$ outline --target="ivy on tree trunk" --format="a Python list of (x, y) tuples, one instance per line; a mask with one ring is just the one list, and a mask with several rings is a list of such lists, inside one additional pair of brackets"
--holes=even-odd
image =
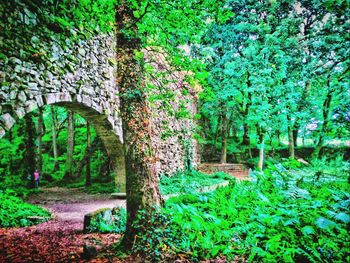
[(130, 248), (134, 242), (135, 234), (135, 229), (131, 226), (136, 218), (138, 211), (143, 209), (147, 210), (155, 206), (161, 206), (163, 203), (158, 184), (158, 179), (155, 165), (156, 159), (153, 153), (151, 142), (151, 135), (150, 110), (148, 106), (147, 95), (145, 89), (145, 83), (143, 77), (143, 60), (135, 57), (136, 53), (141, 52), (141, 41), (137, 36), (136, 18), (134, 17), (133, 12), (123, 0), (116, 10), (117, 38), (117, 60), (118, 64), (117, 73), (117, 82), (120, 90), (121, 106), (121, 115), (123, 123), (123, 134), (125, 150), (126, 170), (127, 215), (127, 224), (126, 233), (124, 237), (124, 244), (126, 248)]

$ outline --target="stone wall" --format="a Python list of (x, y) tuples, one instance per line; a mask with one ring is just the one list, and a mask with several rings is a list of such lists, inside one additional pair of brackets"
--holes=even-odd
[(171, 175), (178, 171), (197, 166), (199, 161), (198, 156), (198, 146), (196, 140), (193, 139), (193, 134), (195, 130), (195, 126), (194, 117), (197, 111), (197, 91), (187, 83), (185, 81), (186, 76), (190, 73), (179, 71), (170, 67), (165, 56), (160, 53), (156, 53), (145, 50), (145, 54), (146, 62), (153, 68), (154, 72), (163, 73), (163, 76), (153, 79), (147, 80), (155, 86), (150, 92), (150, 97), (155, 97), (156, 99), (151, 99), (152, 117), (151, 121), (153, 128), (153, 146), (155, 150), (157, 158), (157, 163), (156, 165), (159, 175)]
[[(123, 185), (125, 178), (122, 127), (122, 123), (119, 114), (119, 100), (115, 77), (118, 73), (115, 58), (115, 37), (113, 33), (85, 37), (74, 42), (59, 35), (53, 35), (46, 41), (38, 43), (38, 39), (34, 36), (28, 41), (34, 45), (39, 45), (43, 51), (38, 60), (35, 56), (29, 59), (23, 59), (20, 53), (14, 54), (0, 60), (0, 138), (12, 127), (15, 122), (26, 114), (40, 107), (51, 104), (61, 106), (75, 111), (91, 122), (104, 143), (107, 151), (115, 161), (118, 184)], [(171, 113), (158, 102), (150, 103), (153, 110), (153, 144), (158, 161), (157, 165), (158, 173), (172, 175), (175, 171), (185, 169), (187, 159), (196, 159), (197, 151), (187, 145), (196, 145), (190, 134), (194, 127), (192, 120), (185, 118), (179, 118), (175, 115), (181, 108), (186, 107), (192, 116), (195, 112), (196, 107), (193, 103), (196, 95), (193, 93), (183, 94), (184, 81), (184, 74), (177, 72), (175, 77), (178, 81), (166, 86), (175, 94), (169, 103), (173, 109)], [(156, 65), (155, 70), (164, 70), (163, 61)], [(72, 30), (72, 34), (81, 34), (81, 32)]]
[(46, 48), (51, 53), (45, 61), (37, 63), (34, 61), (24, 61), (14, 56), (0, 62), (1, 67), (0, 78), (1, 85), (0, 98), (0, 112), (4, 114), (0, 120), (0, 135), (10, 128), (16, 119), (21, 118), (27, 113), (35, 109), (44, 105), (59, 103), (71, 102), (94, 109), (97, 112), (106, 116), (114, 131), (118, 136), (119, 140), (122, 141), (122, 134), (121, 121), (118, 115), (119, 109), (119, 99), (117, 95), (117, 89), (115, 85), (115, 67), (113, 64), (115, 39), (113, 34), (98, 35), (86, 41), (80, 40), (76, 43), (65, 46), (61, 46), (57, 44), (61, 40), (53, 38), (50, 42), (46, 43)]

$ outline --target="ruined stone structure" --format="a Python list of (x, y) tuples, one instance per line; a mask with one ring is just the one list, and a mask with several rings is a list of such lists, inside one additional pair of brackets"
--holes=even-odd
[[(102, 140), (111, 159), (115, 161), (117, 183), (122, 189), (125, 184), (125, 177), (122, 126), (119, 110), (118, 88), (115, 79), (118, 70), (115, 58), (115, 37), (112, 33), (96, 36), (67, 45), (59, 45), (60, 41), (53, 39), (44, 44), (49, 53), (42, 60), (23, 60), (17, 57), (10, 57), (5, 60), (0, 60), (0, 138), (14, 125), (16, 121), (35, 109), (48, 105), (56, 105), (70, 109), (79, 114), (91, 122)], [(184, 139), (178, 138), (178, 134), (173, 134), (164, 139), (163, 132), (164, 125), (169, 125), (171, 130), (182, 131), (191, 127), (192, 123), (187, 120), (178, 120), (174, 117), (168, 118), (166, 112), (162, 111), (154, 113), (154, 139), (153, 143), (158, 160), (158, 174), (171, 174), (184, 168), (187, 151), (184, 145)], [(185, 96), (181, 96), (172, 102), (176, 110), (179, 99), (183, 100)], [(196, 153), (192, 152), (190, 157), (195, 159)], [(34, 36), (31, 40), (34, 46), (36, 40)], [(191, 106), (191, 113), (195, 110), (195, 106)], [(192, 138), (188, 136), (188, 141)]]

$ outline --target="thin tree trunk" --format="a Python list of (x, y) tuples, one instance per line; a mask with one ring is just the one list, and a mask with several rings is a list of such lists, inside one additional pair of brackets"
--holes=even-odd
[(126, 232), (124, 236), (123, 243), (125, 247), (130, 249), (135, 240), (136, 230), (132, 225), (137, 216), (139, 210), (143, 209), (148, 210), (154, 209), (154, 206), (160, 206), (164, 204), (159, 190), (158, 177), (156, 170), (156, 157), (153, 153), (152, 142), (151, 143), (152, 130), (150, 121), (151, 115), (147, 102), (147, 98), (143, 76), (143, 61), (136, 60), (135, 55), (135, 51), (141, 52), (141, 42), (139, 38), (124, 35), (123, 29), (128, 28), (128, 31), (137, 32), (136, 19), (127, 2), (123, 0), (118, 6), (116, 12), (117, 38), (117, 51), (118, 71), (117, 82), (120, 88), (121, 108), (121, 113), (123, 124), (123, 133), (126, 158), (126, 183), (127, 205), (127, 221)]
[(38, 111), (39, 111), (37, 127), (38, 129), (38, 149), (37, 164), (37, 168), (40, 175), (42, 175), (42, 167), (43, 163), (42, 152), (42, 138), (44, 134), (43, 121), (43, 113), (42, 108), (39, 108)]
[(224, 164), (225, 163), (227, 162), (227, 122), (226, 111), (223, 115), (222, 113), (222, 145), (221, 154), (220, 163)]
[(59, 168), (58, 157), (57, 140), (57, 116), (55, 111), (54, 106), (50, 106), (50, 108), (52, 119), (52, 138), (53, 150), (54, 164), (54, 168), (53, 172), (56, 172)]
[(73, 162), (74, 142), (74, 113), (70, 110), (68, 110), (68, 133), (67, 148), (66, 165), (65, 170), (65, 174), (64, 178), (67, 179), (71, 179), (73, 176), (72, 165), (73, 167)]
[(87, 162), (88, 157), (89, 158), (91, 159), (91, 157), (94, 152), (98, 146), (99, 141), (95, 138), (91, 144), (90, 143), (90, 147), (86, 147), (85, 152), (83, 157), (78, 163), (76, 166), (75, 173), (74, 177), (79, 177), (82, 173), (85, 166)]
[[(312, 155), (313, 155), (314, 158), (318, 158), (320, 157), (320, 153), (324, 143), (324, 139), (327, 132), (329, 119), (330, 107), (332, 98), (332, 94), (333, 93), (329, 92), (323, 104), (323, 123), (322, 125), (319, 139), (317, 143), (314, 151)], [(328, 85), (329, 87), (329, 82)]]
[(34, 174), (36, 164), (35, 161), (35, 126), (32, 119), (32, 114), (30, 113), (25, 116), (25, 127), (26, 131), (25, 142), (25, 146), (24, 161), (23, 163), (25, 168), (26, 174), (24, 174), (24, 178), (27, 178), (28, 175), (30, 175), (31, 181), (31, 187), (33, 188), (35, 187), (35, 183)]
[(293, 136), (294, 147), (298, 147), (297, 146), (298, 142), (297, 144), (299, 132), (299, 125), (295, 124), (294, 123), (293, 132), (292, 130)]
[[(15, 167), (13, 159), (13, 155), (11, 154), (10, 156), (9, 171), (11, 175), (15, 175)], [(13, 142), (13, 129), (10, 129), (8, 132), (8, 138), (10, 143), (12, 144)]]
[(288, 140), (289, 152), (289, 156), (290, 158), (295, 159), (295, 146), (293, 133), (294, 129), (289, 124), (288, 129)]
[[(86, 185), (87, 187), (91, 185), (91, 177), (90, 160), (90, 154), (87, 154), (86, 163)], [(88, 121), (87, 121), (86, 125), (87, 131), (87, 148), (90, 149), (91, 149), (91, 142), (90, 125)]]
[(249, 128), (247, 124), (245, 122), (243, 125), (243, 133), (242, 144), (245, 146), (249, 146), (250, 144), (249, 132)]
[(215, 158), (216, 159), (217, 148), (216, 145), (217, 140), (219, 132), (219, 128), (221, 123), (221, 116), (219, 116), (218, 119), (216, 129), (214, 136), (212, 151), (212, 154)]
[(258, 168), (261, 172), (263, 171), (264, 157), (264, 146), (265, 136), (265, 132), (260, 132), (259, 135), (259, 145), (260, 143), (259, 151), (259, 155)]

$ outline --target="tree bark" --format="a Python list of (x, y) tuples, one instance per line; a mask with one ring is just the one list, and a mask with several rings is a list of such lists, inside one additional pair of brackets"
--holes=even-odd
[(220, 163), (224, 164), (225, 163), (227, 162), (227, 118), (226, 113), (225, 111), (222, 115), (222, 145)]
[[(133, 15), (133, 11), (125, 1), (121, 2), (116, 11), (117, 37), (117, 52), (118, 70), (117, 83), (120, 88), (121, 100), (121, 113), (123, 124), (123, 133), (126, 158), (126, 183), (127, 205), (127, 225), (123, 243), (126, 248), (131, 248), (135, 238), (136, 231), (132, 226), (139, 210), (143, 209), (150, 210), (155, 206), (161, 206), (163, 202), (159, 189), (158, 180), (158, 176), (156, 170), (156, 157), (154, 156), (151, 141), (152, 131), (150, 122), (151, 116), (147, 101), (147, 97), (145, 89), (145, 83), (143, 77), (143, 61), (135, 59), (135, 52), (141, 52), (141, 42), (137, 35), (136, 19)], [(126, 28), (135, 35), (128, 35), (122, 30)]]
[[(91, 185), (91, 177), (90, 160), (90, 154), (87, 154), (86, 163), (86, 185), (87, 187)], [(87, 131), (87, 148), (90, 149), (91, 149), (91, 142), (90, 125), (88, 121), (87, 121), (86, 125)]]
[(52, 140), (53, 150), (54, 164), (54, 168), (53, 172), (55, 172), (59, 169), (58, 158), (57, 140), (57, 116), (55, 111), (54, 106), (50, 106), (51, 115), (52, 119)]
[(68, 133), (67, 148), (66, 165), (65, 170), (65, 174), (64, 178), (67, 179), (71, 179), (73, 176), (73, 162), (74, 142), (74, 113), (70, 110), (68, 110)]
[(43, 121), (43, 112), (42, 108), (39, 108), (38, 111), (39, 115), (38, 116), (37, 130), (38, 140), (38, 146), (37, 165), (37, 169), (40, 175), (42, 175), (42, 166), (43, 162), (42, 155), (42, 138), (44, 134)]

